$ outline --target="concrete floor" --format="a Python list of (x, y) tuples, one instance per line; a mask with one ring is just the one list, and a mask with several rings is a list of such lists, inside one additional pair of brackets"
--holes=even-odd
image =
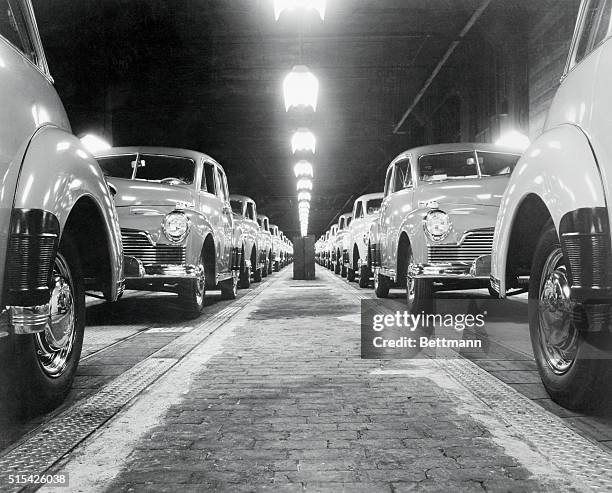
[[(318, 266), (316, 281), (293, 281), (288, 268), (232, 302), (222, 302), (213, 294), (202, 318), (185, 322), (167, 295), (131, 293), (116, 306), (90, 302), (84, 359), (71, 397), (60, 410), (26, 423), (14, 423), (5, 433), (0, 465), (16, 471), (63, 474), (69, 479), (69, 491), (454, 491), (582, 491), (612, 488), (611, 472), (591, 469), (594, 455), (605, 469), (611, 462), (606, 444), (610, 430), (608, 418), (585, 417), (563, 410), (542, 394), (521, 318), (524, 301), (495, 308), (486, 334), (487, 354), (468, 354), (460, 363), (429, 360), (365, 360), (360, 358), (360, 299), (374, 297), (372, 290), (361, 290)], [(569, 459), (546, 446), (547, 437), (564, 436), (560, 445), (573, 453)], [(53, 434), (67, 427), (71, 440), (54, 446)], [(475, 382), (458, 378), (457, 373), (476, 375)], [(483, 294), (471, 293), (476, 301), (487, 303)], [(594, 474), (603, 482), (599, 486), (588, 482)], [(14, 457), (27, 457), (13, 467)], [(394, 294), (401, 309), (400, 292)], [(44, 442), (44, 454), (36, 453)]]

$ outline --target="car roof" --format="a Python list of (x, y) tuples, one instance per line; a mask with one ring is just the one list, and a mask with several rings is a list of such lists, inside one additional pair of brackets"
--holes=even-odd
[(477, 150), (491, 152), (500, 152), (519, 155), (522, 153), (516, 149), (489, 143), (475, 143), (454, 143), (438, 144), (416, 147), (403, 152), (396, 156), (389, 165), (390, 166), (399, 160), (410, 156), (415, 157), (419, 157), (423, 155), (450, 152), (472, 151)]
[(372, 193), (363, 195), (357, 198), (356, 201), (367, 201), (375, 199), (382, 199), (384, 195), (383, 191), (378, 193)]
[(349, 217), (352, 217), (352, 213), (348, 212), (350, 213), (345, 213), (340, 215), (339, 218), (340, 221), (340, 218), (345, 218), (345, 219)]
[(210, 161), (220, 165), (214, 158), (204, 153), (197, 151), (187, 149), (167, 147), (147, 146), (125, 146), (123, 147), (115, 147), (95, 153), (94, 157), (106, 157), (116, 155), (131, 154), (140, 153), (145, 154), (164, 155), (190, 158), (197, 162), (202, 159)]
[(231, 199), (229, 200), (238, 200), (244, 202), (253, 202), (254, 204), (254, 200), (251, 198), (247, 196), (236, 194), (230, 194), (229, 198)]

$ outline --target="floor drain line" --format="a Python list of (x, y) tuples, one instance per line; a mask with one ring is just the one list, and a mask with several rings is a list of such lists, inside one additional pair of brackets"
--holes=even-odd
[[(0, 479), (1, 491), (9, 493), (15, 492), (25, 489), (23, 485), (7, 484), (9, 474), (42, 474), (118, 413), (125, 405), (165, 373), (185, 355), (227, 321), (239, 312), (264, 290), (271, 282), (266, 282), (213, 316), (206, 322), (185, 335), (179, 337), (166, 346), (122, 374), (90, 397), (76, 403), (27, 436), (0, 458), (0, 470), (4, 474)], [(174, 357), (163, 357), (164, 350), (173, 344)]]
[[(612, 487), (612, 456), (599, 446), (571, 429), (558, 417), (547, 411), (472, 362), (464, 358), (454, 351), (449, 349), (438, 351), (440, 358), (433, 360), (443, 371), (467, 389), (494, 411), (496, 416), (510, 425), (554, 465), (564, 470), (593, 490), (598, 491), (609, 491)], [(350, 286), (342, 283), (345, 289), (358, 300), (369, 299)]]
[(33, 435), (0, 458), (0, 469), (3, 475), (2, 479), (5, 483), (1, 489), (6, 492), (19, 491), (24, 486), (6, 484), (9, 474), (41, 474), (52, 466), (55, 462), (68, 453), (111, 418), (126, 404), (177, 362), (173, 359), (147, 359), (127, 371), (94, 395), (68, 409), (47, 423)]
[(594, 490), (610, 491), (612, 487), (612, 457), (599, 446), (571, 429), (559, 418), (545, 410), (470, 361), (463, 359), (436, 359), (436, 364), (455, 380), (468, 389), (488, 406), (495, 411), (495, 415), (514, 428), (543, 455), (556, 466), (566, 471)]

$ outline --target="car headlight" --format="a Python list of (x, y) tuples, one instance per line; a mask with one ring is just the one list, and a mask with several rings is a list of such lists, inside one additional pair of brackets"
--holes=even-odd
[(190, 225), (189, 218), (182, 212), (178, 211), (174, 211), (167, 214), (162, 221), (162, 227), (164, 234), (169, 241), (174, 242), (179, 242), (185, 239), (189, 231)]
[(451, 229), (452, 224), (449, 215), (440, 210), (433, 210), (428, 213), (425, 219), (425, 229), (428, 234), (433, 240), (438, 241), (442, 240), (447, 236)]

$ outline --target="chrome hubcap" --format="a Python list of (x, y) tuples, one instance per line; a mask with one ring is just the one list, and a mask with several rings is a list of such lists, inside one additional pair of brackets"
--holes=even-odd
[(196, 280), (196, 288), (195, 295), (196, 301), (198, 305), (202, 305), (203, 303), (205, 291), (205, 275), (204, 268), (201, 264), (198, 267), (198, 272)]
[(379, 286), (379, 270), (377, 267), (374, 271), (374, 284), (375, 290), (378, 290)]
[(72, 353), (74, 343), (76, 322), (75, 317), (73, 283), (69, 268), (64, 258), (58, 252), (55, 262), (53, 275), (54, 283), (50, 301), (51, 309), (51, 315), (45, 331), (35, 334), (35, 346), (38, 359), (43, 371), (50, 377), (58, 377), (62, 375), (66, 368)]
[(559, 248), (551, 253), (545, 263), (539, 289), (539, 304), (538, 313), (540, 344), (544, 355), (549, 366), (555, 373), (560, 374), (567, 372), (574, 362), (578, 345), (578, 332), (572, 321), (572, 308), (570, 298), (570, 286), (567, 277), (567, 272), (561, 249)]
[(415, 296), (415, 279), (409, 276), (407, 278), (406, 290), (407, 292), (407, 300), (409, 304), (412, 304), (414, 300)]

